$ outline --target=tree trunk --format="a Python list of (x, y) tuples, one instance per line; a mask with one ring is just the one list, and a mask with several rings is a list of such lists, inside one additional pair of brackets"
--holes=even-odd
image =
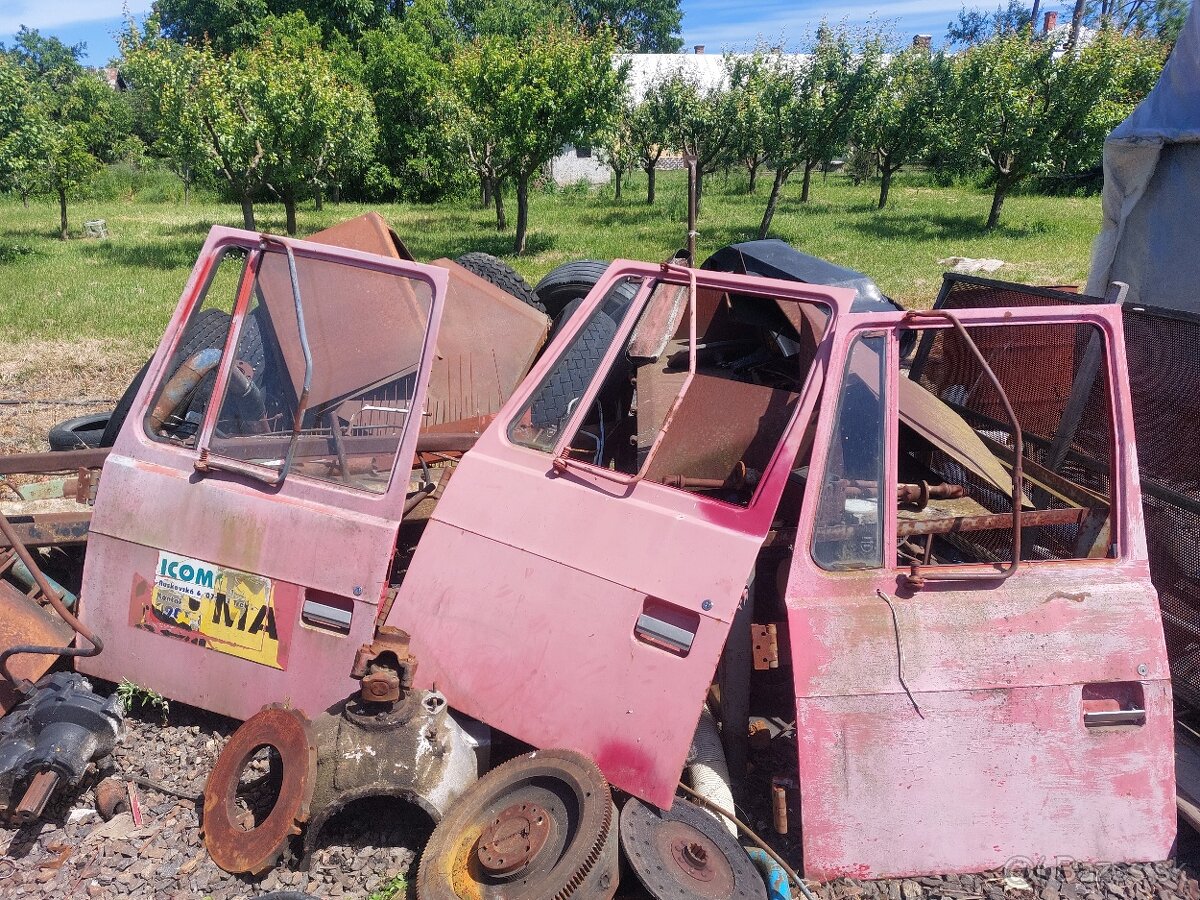
[(60, 234), (61, 240), (65, 241), (69, 238), (68, 221), (67, 198), (65, 189), (60, 188), (58, 192), (60, 211)]
[(623, 169), (618, 169), (614, 168), (615, 180), (615, 192), (614, 199), (619, 202), (622, 198), (622, 191)]
[(241, 206), (244, 223), (244, 229), (252, 231), (257, 230), (255, 221), (255, 217), (252, 199), (248, 191), (242, 194), (241, 201)]
[(492, 197), (494, 203), (497, 219), (497, 231), (504, 231), (507, 227), (507, 222), (503, 199), (503, 184), (502, 180), (496, 179), (491, 183)]
[(319, 211), (323, 211), (323, 193), (321, 188), (318, 184), (314, 189), (315, 210)]
[(286, 231), (289, 236), (295, 236), (297, 230), (296, 215), (296, 202), (294, 194), (290, 189), (283, 195), (283, 203), (285, 207), (286, 219)]
[(888, 200), (892, 178), (895, 170), (885, 165), (881, 169), (882, 176), (881, 181), (880, 195), (877, 209), (884, 209)]
[(184, 204), (187, 205), (190, 200), (191, 174), (190, 167), (184, 167), (184, 169), (181, 177), (183, 182), (184, 192)]
[(987, 231), (995, 228), (998, 224), (1002, 208), (1007, 194), (1013, 185), (1015, 181), (1005, 178), (1000, 178), (997, 182), (987, 222), (985, 227)]
[(815, 165), (815, 161), (806, 161), (804, 168), (804, 173), (800, 201), (807, 203), (810, 197), (811, 174)]
[(1086, 0), (1075, 0), (1075, 2), (1066, 49), (1071, 52), (1076, 47), (1081, 27), (1086, 5)]
[(523, 254), (525, 250), (528, 221), (528, 198), (529, 176), (524, 174), (517, 178), (517, 200), (518, 206), (516, 232), (514, 243), (514, 253), (518, 255)]
[(654, 205), (656, 193), (656, 162), (646, 169), (648, 178), (647, 187), (647, 205)]
[(696, 176), (696, 183), (695, 187), (696, 197), (696, 214), (697, 220), (700, 218), (703, 193), (703, 174), (697, 167)]
[(21, 197), (23, 205), (23, 208), (28, 209), (28, 194), (22, 190)]
[(340, 203), (340, 184), (335, 183), (332, 187), (332, 194), (331, 201), (336, 205)]
[(749, 177), (748, 193), (752, 194), (756, 192), (758, 174), (761, 163), (760, 159), (756, 158), (747, 162)]
[(485, 209), (492, 207), (492, 181), (489, 177), (480, 175), (480, 189), (481, 207)]
[(758, 234), (758, 239), (763, 241), (767, 237), (775, 212), (780, 193), (790, 174), (790, 170), (781, 166), (776, 169), (774, 179)]
[(1039, 27), (1038, 24), (1038, 15), (1040, 7), (1040, 0), (1034, 0), (1032, 7), (1031, 18), (1031, 36), (1037, 36)]

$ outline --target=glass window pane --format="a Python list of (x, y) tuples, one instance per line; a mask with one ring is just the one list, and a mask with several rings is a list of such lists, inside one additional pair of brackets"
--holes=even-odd
[(509, 427), (508, 437), (514, 443), (546, 452), (552, 451), (562, 431), (594, 377), (642, 283), (642, 279), (630, 277), (616, 282), (582, 328), (562, 351), (555, 365)]
[(883, 509), (880, 504), (884, 474), (884, 367), (886, 340), (885, 335), (865, 335), (856, 339), (851, 349), (841, 387), (835, 426), (823, 476), (812, 549), (814, 560), (823, 568), (831, 570), (872, 568), (882, 566)]
[[(432, 292), (424, 282), (348, 265), (296, 257), (306, 337), (312, 361), (311, 382), (291, 471), (296, 474), (336, 482), (379, 493), (386, 490), (404, 430), (421, 414), (413, 405), (416, 379), (429, 320)], [(305, 375), (305, 363), (286, 256), (278, 252), (265, 253), (257, 275), (251, 307), (242, 324), (235, 353), (235, 363), (209, 447), (213, 453), (277, 469), (282, 466), (292, 436)]]
[(248, 254), (245, 249), (235, 247), (224, 250), (214, 265), (200, 300), (184, 328), (182, 337), (159, 384), (145, 422), (146, 434), (155, 440), (193, 447), (214, 387), (217, 369), (229, 332), (232, 312), (245, 271)]

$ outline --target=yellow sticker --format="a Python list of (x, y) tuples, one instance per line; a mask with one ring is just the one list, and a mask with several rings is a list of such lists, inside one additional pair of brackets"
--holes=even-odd
[(207, 648), (276, 668), (283, 668), (279, 661), (279, 644), (275, 613), (272, 581), (264, 577), (214, 565), (195, 559), (160, 552), (152, 596), (153, 611), (159, 619), (202, 637)]

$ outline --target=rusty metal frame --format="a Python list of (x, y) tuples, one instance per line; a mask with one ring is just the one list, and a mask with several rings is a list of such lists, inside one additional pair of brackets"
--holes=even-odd
[(1021, 559), (1021, 534), (1024, 494), (1022, 429), (1009, 399), (994, 371), (958, 317), (951, 310), (935, 309), (936, 310), (910, 311), (902, 318), (905, 324), (918, 320), (942, 320), (947, 321), (968, 347), (1000, 398), (1012, 427), (1013, 443), (1011, 512), (1012, 545), (1012, 560), (994, 572), (938, 572), (924, 573), (919, 562), (914, 561), (905, 580), (909, 587), (919, 588), (928, 581), (1005, 580), (1018, 571)]

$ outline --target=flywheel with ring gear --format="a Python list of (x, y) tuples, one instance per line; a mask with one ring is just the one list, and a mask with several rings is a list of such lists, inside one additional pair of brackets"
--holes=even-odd
[(584, 755), (568, 750), (544, 750), (517, 757), (488, 772), (456, 801), (435, 829), (421, 857), (417, 886), (419, 900), (456, 900), (460, 898), (494, 898), (498, 900), (590, 900), (611, 898), (618, 883), (617, 821), (611, 790), (597, 767)]
[(660, 811), (633, 797), (624, 804), (620, 820), (620, 842), (631, 868), (655, 900), (768, 900), (764, 880), (745, 851), (718, 820), (687, 800), (677, 796), (670, 811)]

